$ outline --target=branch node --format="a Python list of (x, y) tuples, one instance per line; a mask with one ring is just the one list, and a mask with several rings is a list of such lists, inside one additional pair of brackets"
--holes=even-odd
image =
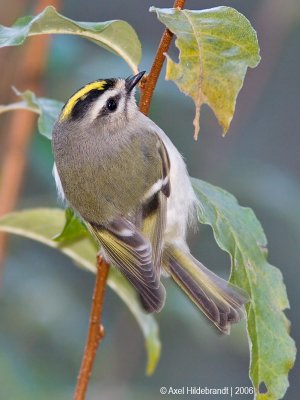
[(99, 336), (101, 341), (104, 337), (105, 335), (105, 330), (103, 325), (101, 323), (99, 326)]

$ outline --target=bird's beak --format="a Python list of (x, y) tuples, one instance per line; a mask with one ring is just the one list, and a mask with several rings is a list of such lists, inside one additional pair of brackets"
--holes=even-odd
[(146, 71), (143, 71), (133, 76), (129, 76), (125, 81), (125, 86), (128, 93), (130, 93), (132, 90), (138, 83), (142, 78)]

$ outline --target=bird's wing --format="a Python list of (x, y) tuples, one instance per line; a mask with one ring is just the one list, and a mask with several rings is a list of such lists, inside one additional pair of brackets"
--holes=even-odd
[(106, 227), (97, 225), (89, 222), (87, 226), (93, 235), (100, 243), (110, 261), (119, 268), (136, 289), (140, 295), (145, 309), (149, 312), (160, 311), (164, 303), (165, 294), (163, 286), (160, 283), (160, 277), (156, 272), (153, 266), (151, 245), (148, 239), (141, 234), (134, 224), (122, 217), (118, 217)]
[(157, 145), (159, 154), (161, 161), (161, 167), (160, 176), (158, 179), (147, 192), (144, 198), (143, 206), (142, 229), (143, 234), (148, 238), (152, 246), (152, 257), (154, 268), (158, 276), (160, 275), (161, 262), (163, 247), (163, 237), (166, 224), (167, 198), (170, 194), (170, 163), (167, 151), (160, 138)]
[(166, 198), (170, 193), (170, 183), (169, 176), (170, 164), (166, 149), (159, 138), (155, 136), (155, 140), (148, 149), (145, 142), (143, 147), (149, 163), (145, 165), (145, 171), (149, 170), (151, 175), (151, 183), (146, 189), (141, 201), (142, 223), (138, 227), (124, 216), (119, 216), (115, 218), (108, 224), (104, 226), (89, 222), (87, 225), (94, 237), (99, 241), (108, 257), (125, 275), (138, 291), (145, 309), (150, 312), (159, 311), (162, 307), (164, 303), (165, 295), (164, 289), (160, 282), (160, 272), (163, 247), (163, 236), (165, 227), (166, 215)]

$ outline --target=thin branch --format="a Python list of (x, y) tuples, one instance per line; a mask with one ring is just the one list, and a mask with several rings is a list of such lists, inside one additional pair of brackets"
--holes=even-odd
[(74, 400), (84, 400), (88, 386), (89, 380), (97, 350), (100, 343), (104, 336), (104, 329), (101, 322), (106, 284), (109, 270), (109, 265), (101, 256), (97, 256), (97, 273), (95, 283), (92, 303), (90, 315), (89, 330), (81, 365), (80, 371), (78, 377), (77, 384), (74, 395)]
[[(150, 105), (154, 90), (162, 68), (165, 58), (165, 54), (168, 50), (172, 39), (173, 38), (173, 34), (170, 30), (166, 28), (161, 39), (159, 46), (156, 53), (155, 58), (150, 71), (149, 75), (144, 78), (141, 85), (140, 111), (147, 115), (148, 114)], [(183, 9), (185, 2), (185, 0), (176, 0), (173, 6), (174, 8)]]

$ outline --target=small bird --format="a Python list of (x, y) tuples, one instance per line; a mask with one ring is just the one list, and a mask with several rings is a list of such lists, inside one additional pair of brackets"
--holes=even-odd
[(187, 228), (195, 224), (197, 201), (182, 157), (167, 135), (150, 119), (138, 110), (135, 98), (135, 89), (145, 72), (126, 78), (100, 79), (87, 84), (70, 97), (64, 106), (53, 128), (54, 175), (59, 194), (83, 221), (92, 235), (98, 242), (105, 259), (119, 269), (137, 290), (146, 312), (159, 312), (164, 305), (166, 294), (161, 281), (162, 271), (171, 276), (180, 287), (196, 305), (216, 326), (222, 333), (229, 333), (231, 324), (239, 321), (244, 315), (244, 304), (249, 300), (243, 291), (214, 274), (191, 255), (186, 240)]

